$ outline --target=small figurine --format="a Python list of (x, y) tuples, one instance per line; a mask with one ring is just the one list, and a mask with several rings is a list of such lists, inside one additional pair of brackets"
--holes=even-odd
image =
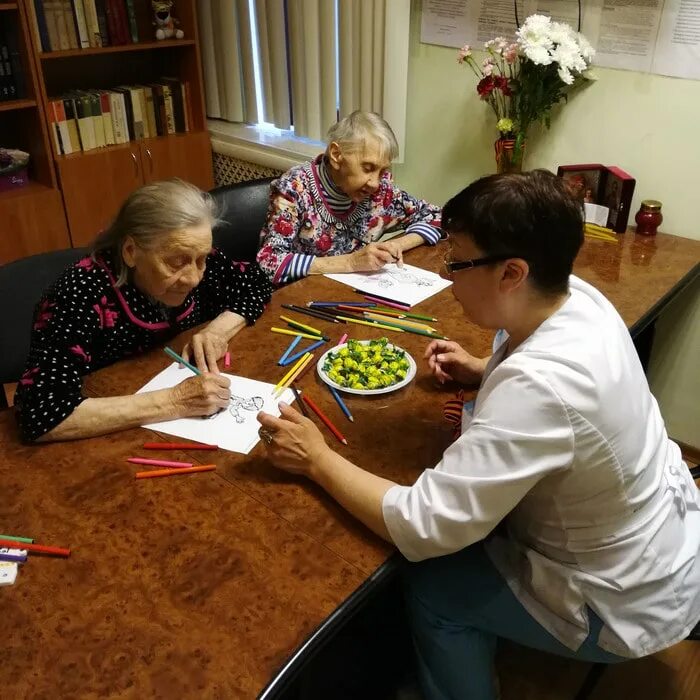
[(156, 18), (153, 23), (156, 28), (155, 36), (157, 40), (162, 40), (172, 38), (181, 40), (184, 36), (184, 32), (175, 26), (180, 22), (171, 15), (171, 11), (173, 4), (173, 0), (152, 0), (152, 9)]

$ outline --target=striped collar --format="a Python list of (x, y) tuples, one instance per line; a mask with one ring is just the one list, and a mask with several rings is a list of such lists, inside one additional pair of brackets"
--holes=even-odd
[(331, 210), (341, 213), (347, 212), (353, 205), (352, 199), (335, 185), (329, 172), (325, 156), (321, 156), (317, 163), (318, 183), (327, 205)]

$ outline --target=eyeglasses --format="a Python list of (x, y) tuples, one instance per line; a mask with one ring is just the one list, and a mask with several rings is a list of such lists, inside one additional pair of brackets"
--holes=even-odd
[(504, 261), (519, 256), (509, 255), (494, 255), (462, 261), (452, 261), (450, 252), (445, 257), (443, 263), (446, 271), (448, 275), (452, 275), (456, 271), (470, 269), (495, 263)]

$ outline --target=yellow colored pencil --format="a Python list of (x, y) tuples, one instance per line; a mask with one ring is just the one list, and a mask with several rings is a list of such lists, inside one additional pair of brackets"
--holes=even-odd
[(585, 228), (594, 230), (602, 233), (606, 233), (614, 237), (614, 232), (612, 229), (605, 227), (599, 225), (591, 222), (585, 222)]
[(286, 316), (281, 315), (280, 318), (288, 323), (292, 324), (293, 326), (301, 328), (306, 330), (310, 333), (320, 336), (323, 335), (321, 331), (310, 326), (306, 324), (304, 324)]
[(304, 338), (309, 339), (317, 340), (321, 339), (321, 335), (314, 335), (297, 331), (284, 328), (271, 327), (271, 332), (282, 334), (296, 336), (298, 335)]
[(369, 326), (377, 328), (399, 332), (405, 332), (404, 330), (392, 326), (388, 326), (380, 323), (379, 322), (365, 321), (353, 318), (338, 315), (337, 318), (353, 323)]
[(278, 396), (291, 385), (294, 380), (303, 372), (307, 364), (311, 362), (314, 356), (310, 353), (306, 353), (301, 359), (301, 363), (297, 365), (294, 371), (273, 394), (274, 397)]
[(281, 386), (293, 375), (298, 368), (306, 359), (311, 353), (305, 353), (290, 369), (283, 377), (274, 388), (272, 393), (275, 394), (279, 388)]
[(403, 318), (399, 319), (395, 319), (395, 317), (383, 317), (379, 314), (368, 312), (364, 312), (364, 315), (368, 318), (377, 320), (381, 322), (382, 320), (389, 321), (390, 318), (400, 324), (408, 327), (412, 327), (429, 332), (435, 332), (438, 330), (425, 324), (413, 321)]

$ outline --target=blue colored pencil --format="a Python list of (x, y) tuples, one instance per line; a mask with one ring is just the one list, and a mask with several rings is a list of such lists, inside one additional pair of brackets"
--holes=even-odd
[(285, 361), (280, 363), (282, 366), (286, 366), (290, 364), (308, 352), (312, 352), (326, 342), (322, 339), (317, 342), (291, 356), (287, 357)]
[(21, 555), (12, 554), (4, 552), (0, 554), (0, 561), (13, 562), (22, 563), (26, 562), (27, 558), (27, 554)]
[(284, 362), (288, 357), (291, 352), (296, 346), (300, 342), (302, 335), (297, 335), (292, 341), (278, 361), (278, 365), (283, 365)]
[(345, 404), (337, 390), (333, 386), (327, 385), (342, 411), (351, 422), (354, 422), (354, 418)]
[(202, 372), (196, 367), (185, 360), (180, 355), (170, 348), (171, 347), (166, 346), (164, 350), (166, 354), (192, 371), (198, 376), (202, 376)]

